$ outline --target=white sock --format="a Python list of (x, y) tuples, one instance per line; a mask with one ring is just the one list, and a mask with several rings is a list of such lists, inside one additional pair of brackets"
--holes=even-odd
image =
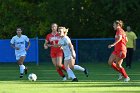
[(25, 66), (23, 65), (19, 65), (20, 69), (20, 73), (23, 74), (24, 72)]
[(73, 79), (76, 78), (75, 74), (73, 72), (69, 67), (66, 71), (67, 71), (68, 77)]
[(82, 67), (78, 65), (74, 65), (74, 70), (84, 71), (86, 70)]

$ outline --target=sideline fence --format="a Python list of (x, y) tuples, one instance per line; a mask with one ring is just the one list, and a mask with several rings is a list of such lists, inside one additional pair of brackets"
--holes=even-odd
[[(75, 48), (76, 54), (76, 63), (91, 62), (91, 63), (96, 62), (107, 62), (108, 60), (108, 58), (113, 50), (113, 48), (110, 49), (109, 50), (107, 46), (115, 41), (114, 40), (113, 38), (89, 38), (87, 39), (72, 39), (72, 42)], [(50, 49), (45, 50), (43, 46), (44, 44), (45, 39), (32, 38), (30, 39), (31, 43), (31, 46), (27, 53), (27, 56), (25, 62), (36, 62), (34, 63), (39, 64), (39, 62), (51, 62), (50, 53)], [(14, 48), (13, 50), (10, 46), (10, 40), (8, 39), (4, 39), (6, 40), (0, 40), (0, 62), (16, 62), (15, 56), (14, 53)], [(133, 61), (140, 61), (140, 39), (137, 39), (137, 49), (134, 53)]]

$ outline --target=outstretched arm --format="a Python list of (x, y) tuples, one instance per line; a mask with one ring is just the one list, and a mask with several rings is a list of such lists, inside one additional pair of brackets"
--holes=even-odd
[(73, 46), (72, 43), (69, 43), (70, 48), (71, 50), (72, 56), (75, 60), (76, 58), (76, 54)]

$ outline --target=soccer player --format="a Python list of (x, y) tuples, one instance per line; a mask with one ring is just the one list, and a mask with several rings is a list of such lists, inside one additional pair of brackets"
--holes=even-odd
[(74, 82), (78, 82), (78, 80), (71, 69), (78, 70), (84, 72), (87, 77), (88, 77), (88, 73), (86, 69), (78, 65), (74, 65), (75, 63), (76, 56), (75, 51), (70, 39), (67, 35), (68, 29), (67, 29), (64, 27), (59, 27), (58, 30), (59, 33), (61, 38), (58, 43), (58, 44), (59, 45), (55, 44), (55, 47), (61, 47), (63, 49), (64, 57), (65, 57), (64, 60), (64, 64), (69, 78), (72, 78), (73, 83)]
[(124, 82), (126, 82), (130, 81), (130, 79), (127, 74), (125, 70), (122, 66), (123, 59), (126, 57), (127, 48), (126, 50), (126, 44), (128, 40), (127, 41), (127, 37), (123, 29), (122, 30), (123, 22), (121, 20), (117, 20), (113, 23), (113, 27), (115, 31), (116, 29), (115, 42), (112, 44), (108, 45), (108, 48), (115, 47), (115, 48), (111, 55), (110, 56), (108, 62), (110, 66), (111, 64), (112, 68), (113, 68), (120, 73), (119, 76), (118, 80), (122, 79), (124, 76)]
[(49, 46), (51, 49), (50, 54), (50, 55), (52, 59), (52, 61), (54, 65), (55, 66), (58, 73), (63, 79), (64, 82), (66, 79), (67, 79), (62, 70), (66, 71), (64, 65), (62, 63), (63, 56), (63, 52), (61, 48), (59, 47), (50, 46), (51, 45), (58, 44), (58, 42), (60, 38), (59, 33), (58, 35), (57, 29), (58, 25), (55, 23), (54, 22), (51, 26), (52, 32), (46, 36), (46, 39), (44, 45), (44, 49), (48, 49)]
[[(26, 57), (26, 52), (29, 48), (30, 47), (30, 43), (29, 39), (26, 35), (22, 35), (22, 31), (21, 28), (17, 28), (16, 33), (18, 34), (14, 36), (13, 36), (10, 42), (11, 43), (11, 47), (15, 49), (15, 53), (17, 62), (20, 68), (20, 78), (22, 78), (25, 71), (25, 74), (27, 74), (27, 69), (23, 64)], [(25, 47), (25, 43), (28, 42), (28, 45), (29, 46)]]

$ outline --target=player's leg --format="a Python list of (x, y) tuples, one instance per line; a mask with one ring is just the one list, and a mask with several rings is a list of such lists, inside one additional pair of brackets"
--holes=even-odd
[(130, 48), (129, 58), (130, 56), (129, 61), (129, 70), (131, 67), (131, 65), (133, 57), (133, 52), (134, 52), (133, 48)]
[(71, 60), (69, 58), (68, 60), (64, 60), (64, 65), (67, 72), (69, 78), (72, 78), (72, 82), (78, 82), (78, 80), (73, 72), (69, 67), (69, 63), (71, 63)]
[(57, 63), (56, 61), (57, 66), (60, 70), (63, 76), (63, 81), (66, 81), (67, 79), (63, 72), (62, 71), (62, 70), (66, 71), (64, 65), (62, 63), (62, 57), (57, 57)]
[(66, 71), (64, 65), (62, 63), (62, 59), (64, 58), (60, 57), (57, 57), (57, 66), (63, 70)]
[(18, 59), (18, 64), (20, 68), (20, 78), (22, 78), (24, 73), (25, 67), (23, 64), (24, 60), (25, 60), (26, 56), (20, 56), (19, 61)]
[(52, 62), (56, 68), (56, 70), (61, 77), (64, 78), (65, 76), (62, 71), (61, 68), (60, 69), (57, 65), (57, 58), (58, 54), (57, 56), (57, 51), (51, 51), (51, 54)]
[(127, 48), (126, 61), (126, 68), (130, 67), (129, 66), (129, 60), (130, 56), (129, 58), (130, 53), (129, 52), (129, 48)]
[(115, 55), (112, 53), (109, 58), (108, 63), (113, 69), (119, 72), (120, 72), (116, 65), (115, 58), (116, 60), (116, 55)]
[(57, 65), (57, 58), (52, 58), (52, 62), (56, 68), (56, 70), (61, 77), (64, 78), (65, 76), (62, 71)]
[(116, 65), (119, 69), (121, 73), (125, 79), (123, 80), (126, 82), (128, 82), (130, 79), (127, 74), (125, 70), (122, 66), (123, 59), (119, 57), (116, 57)]
[(64, 65), (62, 64), (63, 56), (63, 51), (62, 50), (58, 50), (56, 53), (57, 59), (57, 66), (61, 68), (62, 70), (66, 71)]
[(87, 77), (88, 77), (88, 73), (87, 69), (84, 68), (78, 65), (75, 65), (75, 59), (71, 58), (70, 68), (72, 68), (72, 69), (84, 72)]

